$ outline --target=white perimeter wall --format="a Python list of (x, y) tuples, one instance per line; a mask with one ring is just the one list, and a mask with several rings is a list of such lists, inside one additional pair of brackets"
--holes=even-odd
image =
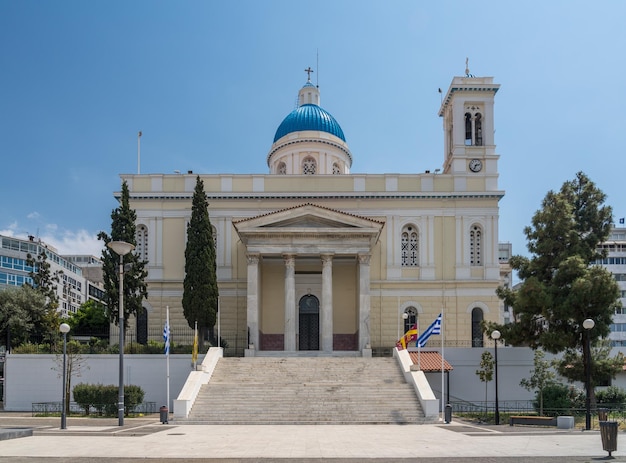
[[(62, 402), (62, 356), (46, 355), (7, 354), (5, 363), (4, 402), (4, 409), (8, 411), (31, 411), (33, 402)], [(140, 386), (145, 392), (144, 402), (156, 402), (157, 408), (167, 403), (167, 364), (165, 355), (141, 355), (125, 354), (124, 359), (124, 383)], [(119, 386), (119, 355), (91, 355), (83, 354), (82, 358), (86, 366), (81, 370), (80, 377), (72, 376), (71, 387), (81, 383), (111, 385)], [(170, 377), (170, 402), (168, 406), (172, 412), (172, 404), (181, 390), (191, 369), (191, 355), (170, 355), (169, 365)], [(202, 362), (204, 356), (199, 356), (198, 365)], [(69, 399), (73, 402), (73, 396)]]
[[(480, 369), (481, 354), (486, 350), (494, 355), (493, 345), (486, 348), (445, 348), (444, 353), (445, 358), (454, 368), (449, 374), (449, 394), (451, 402), (462, 400), (472, 402), (495, 401), (495, 379), (485, 385), (476, 374), (476, 370)], [(524, 378), (529, 378), (534, 367), (534, 351), (528, 348), (499, 347), (498, 346), (498, 398), (500, 403), (521, 400), (534, 400), (536, 394), (521, 387), (519, 382)], [(441, 398), (441, 372), (426, 374), (430, 385), (437, 398)], [(626, 389), (626, 372), (618, 375), (612, 384)], [(557, 375), (557, 383), (570, 384), (567, 380)], [(448, 395), (448, 383), (444, 374), (444, 386), (446, 390), (446, 400)], [(546, 353), (545, 360), (551, 360), (558, 356)], [(584, 390), (584, 383), (573, 383), (572, 385)], [(613, 348), (610, 356), (615, 356), (618, 350)], [(596, 391), (603, 388), (596, 387)], [(485, 390), (488, 391), (485, 399)]]
[[(8, 411), (31, 411), (31, 404), (35, 402), (60, 402), (62, 398), (61, 369), (60, 356), (46, 355), (7, 354), (5, 368), (4, 409)], [(486, 349), (493, 354), (493, 347), (483, 348), (446, 348), (444, 352), (445, 358), (455, 368), (449, 373), (450, 401), (463, 400), (473, 402), (485, 401), (485, 383), (481, 382), (475, 372), (479, 367), (481, 355)], [(522, 378), (528, 378), (533, 367), (534, 352), (527, 348), (498, 347), (498, 394), (500, 402), (534, 399), (534, 393), (526, 390), (519, 385)], [(166, 358), (162, 355), (138, 355), (128, 354), (124, 357), (125, 383), (141, 386), (145, 392), (145, 402), (156, 402), (157, 408), (166, 404)], [(82, 355), (88, 368), (83, 369), (80, 377), (72, 377), (72, 387), (80, 383), (118, 385), (119, 355)], [(182, 355), (170, 355), (170, 398), (169, 409), (173, 412), (173, 402), (181, 390), (191, 370), (191, 356)], [(437, 398), (441, 398), (441, 373), (426, 373), (430, 385)], [(495, 401), (495, 380), (487, 383), (487, 401)], [(626, 373), (618, 375), (612, 384), (626, 389)], [(553, 359), (552, 355), (546, 353), (546, 359)], [(199, 356), (199, 365), (205, 356)], [(583, 388), (583, 384), (575, 384), (578, 388)], [(611, 355), (615, 355), (618, 349), (614, 349)], [(559, 382), (567, 383), (562, 377)], [(448, 384), (444, 376), (446, 389)]]

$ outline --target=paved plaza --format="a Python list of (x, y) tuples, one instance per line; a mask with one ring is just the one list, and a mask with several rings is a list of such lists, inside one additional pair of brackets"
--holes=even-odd
[[(5, 436), (14, 431), (33, 432), (31, 437), (0, 438), (0, 462), (55, 462), (70, 461), (78, 463), (113, 461), (122, 463), (139, 461), (157, 463), (195, 461), (240, 463), (263, 462), (404, 462), (536, 462), (578, 463), (608, 460), (608, 452), (603, 450), (599, 431), (565, 430), (516, 426), (482, 426), (456, 420), (449, 424), (415, 425), (183, 425), (160, 423), (158, 414), (140, 418), (126, 419), (123, 427), (118, 426), (117, 419), (67, 418), (67, 429), (60, 429), (60, 418), (39, 418), (5, 412), (0, 415), (0, 426)], [(621, 432), (618, 438), (618, 451), (613, 452), (611, 462), (626, 462), (626, 451), (621, 450)]]

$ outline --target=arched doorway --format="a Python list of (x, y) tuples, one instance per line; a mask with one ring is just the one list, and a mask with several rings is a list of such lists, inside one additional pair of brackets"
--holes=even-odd
[(319, 350), (319, 300), (316, 296), (308, 294), (302, 297), (299, 302), (299, 350)]

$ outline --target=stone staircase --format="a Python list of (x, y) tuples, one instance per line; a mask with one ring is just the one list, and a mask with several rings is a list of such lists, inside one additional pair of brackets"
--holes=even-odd
[(188, 417), (177, 422), (192, 424), (345, 424), (420, 423), (427, 422), (413, 388), (407, 384), (395, 359), (383, 358), (292, 357), (288, 358), (249, 357), (245, 358), (221, 358), (208, 384), (203, 385)]

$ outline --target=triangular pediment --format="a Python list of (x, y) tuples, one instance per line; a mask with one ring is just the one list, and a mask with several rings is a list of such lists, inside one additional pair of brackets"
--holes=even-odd
[(291, 208), (285, 209), (236, 222), (235, 227), (239, 230), (258, 228), (362, 228), (368, 229), (373, 227), (377, 228), (382, 226), (382, 222), (327, 208), (312, 204), (305, 204)]
[(280, 210), (270, 213), (232, 222), (241, 240), (250, 249), (257, 249), (269, 253), (278, 253), (288, 248), (302, 252), (317, 250), (335, 251), (348, 253), (357, 250), (361, 251), (368, 250), (377, 242), (384, 224), (383, 222), (312, 204), (304, 204), (294, 207)]
[(307, 228), (334, 228), (355, 227), (351, 224), (330, 219), (326, 217), (322, 217), (312, 214), (294, 217), (278, 222), (274, 222), (262, 227), (269, 228), (292, 227)]

